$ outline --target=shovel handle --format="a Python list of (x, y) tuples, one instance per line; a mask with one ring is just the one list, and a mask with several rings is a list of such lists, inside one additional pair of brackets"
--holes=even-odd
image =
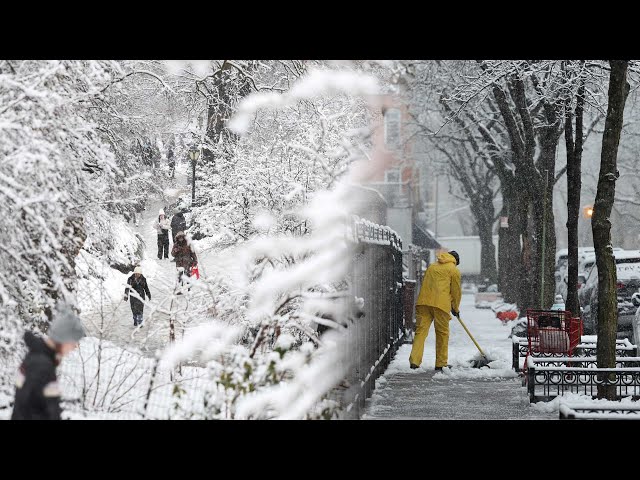
[(481, 354), (486, 360), (487, 358), (486, 356), (479, 345), (460, 317), (459, 312), (458, 315), (455, 315), (466, 332), (474, 343), (477, 348)]

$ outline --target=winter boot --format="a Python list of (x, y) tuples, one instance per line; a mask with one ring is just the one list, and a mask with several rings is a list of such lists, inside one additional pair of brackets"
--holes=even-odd
[(419, 367), (419, 366), (412, 363), (410, 363), (410, 368), (413, 369), (418, 369)]
[(445, 367), (435, 367), (435, 371), (442, 371), (443, 369), (444, 368), (450, 369), (451, 367), (450, 365), (446, 365)]

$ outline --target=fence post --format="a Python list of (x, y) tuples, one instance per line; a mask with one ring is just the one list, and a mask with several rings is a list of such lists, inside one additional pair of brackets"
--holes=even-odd
[(151, 374), (149, 386), (145, 399), (143, 414), (142, 415), (143, 419), (145, 419), (147, 414), (148, 406), (150, 397), (155, 381), (158, 366), (160, 359), (159, 354), (160, 353), (156, 352), (154, 365)]
[(532, 363), (532, 366), (526, 365), (527, 369), (528, 379), (528, 391), (529, 395), (530, 403), (535, 403), (535, 368)]

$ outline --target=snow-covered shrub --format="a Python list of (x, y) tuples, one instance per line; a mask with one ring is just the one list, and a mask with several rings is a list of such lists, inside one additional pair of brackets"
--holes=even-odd
[[(226, 263), (217, 266), (221, 272), (210, 286), (236, 298), (217, 301), (215, 307), (217, 319), (243, 327), (239, 334), (241, 341), (212, 355), (199, 357), (207, 362), (216, 387), (206, 393), (208, 415), (219, 418), (328, 418), (336, 416), (338, 403), (329, 393), (343, 381), (347, 369), (345, 332), (354, 319), (350, 315), (355, 300), (349, 293), (347, 279), (353, 250), (347, 236), (353, 193), (346, 181), (349, 162), (358, 157), (353, 146), (362, 147), (363, 138), (345, 145), (345, 128), (363, 127), (365, 116), (358, 116), (357, 102), (338, 90), (340, 85), (356, 94), (374, 93), (372, 78), (353, 72), (318, 71), (301, 78), (299, 84), (283, 95), (248, 97), (239, 107), (241, 114), (255, 119), (247, 136), (239, 140), (234, 159), (227, 165), (217, 164), (219, 188), (212, 189), (208, 204), (193, 209), (194, 223), (200, 229), (207, 224), (214, 233), (224, 228), (243, 241), (225, 251)], [(327, 91), (325, 81), (331, 94), (340, 97), (318, 117), (312, 117), (321, 125), (315, 129), (300, 113), (324, 105), (314, 94)], [(293, 234), (282, 226), (294, 217), (304, 222), (304, 231)], [(322, 336), (318, 334), (318, 324), (330, 327)], [(267, 143), (261, 137), (266, 131), (271, 133)], [(296, 97), (303, 91), (309, 96), (303, 99)], [(262, 129), (261, 122), (269, 122), (269, 128)], [(339, 77), (350, 82), (334, 82)], [(338, 123), (330, 127), (330, 117)], [(280, 128), (289, 132), (280, 135)]]

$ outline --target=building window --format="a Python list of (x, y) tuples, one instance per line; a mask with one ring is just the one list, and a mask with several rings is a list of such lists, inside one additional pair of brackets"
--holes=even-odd
[(388, 183), (400, 183), (400, 169), (398, 168), (393, 168), (395, 169), (390, 169), (385, 171), (385, 182)]
[(401, 114), (399, 109), (392, 108), (386, 111), (384, 115), (384, 132), (385, 144), (388, 149), (400, 149), (401, 137), (400, 133), (401, 125)]

